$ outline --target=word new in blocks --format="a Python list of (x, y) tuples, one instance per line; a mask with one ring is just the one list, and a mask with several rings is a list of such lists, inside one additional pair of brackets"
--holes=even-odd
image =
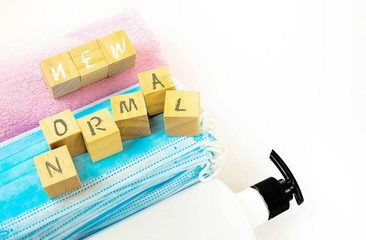
[(135, 65), (136, 53), (130, 41), (125, 32), (121, 30), (104, 37), (98, 39), (74, 48), (70, 50), (44, 60), (40, 62), (40, 66), (43, 78), (53, 97), (58, 98), (81, 88), (94, 82), (121, 72)]
[(42, 186), (49, 197), (53, 198), (73, 190), (82, 186), (70, 154), (66, 146), (63, 146), (50, 151), (34, 157), (34, 162), (41, 182)]

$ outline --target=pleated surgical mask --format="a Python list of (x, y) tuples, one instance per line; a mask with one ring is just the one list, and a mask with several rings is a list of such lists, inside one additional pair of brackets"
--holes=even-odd
[[(0, 239), (77, 239), (86, 237), (159, 201), (199, 181), (207, 181), (216, 175), (222, 164), (222, 155), (224, 148), (216, 133), (216, 129), (202, 110), (200, 135), (196, 137), (168, 137), (165, 133), (163, 113), (150, 118), (151, 136), (130, 140), (123, 142), (123, 151), (97, 162), (93, 163), (87, 152), (73, 158), (74, 163), (82, 184), (82, 187), (50, 200), (42, 187), (33, 161), (33, 157), (49, 150), (41, 129), (37, 128), (5, 142), (0, 144)], [(99, 110), (106, 108), (111, 112), (110, 96), (73, 113), (77, 119)], [(122, 94), (141, 90), (137, 85), (113, 95)], [(177, 89), (185, 89), (176, 80)]]

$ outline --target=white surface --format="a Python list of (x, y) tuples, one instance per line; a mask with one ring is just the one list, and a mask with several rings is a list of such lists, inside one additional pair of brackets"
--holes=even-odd
[(275, 149), (291, 168), (303, 191), (306, 203), (298, 208), (293, 202), (290, 210), (257, 229), (256, 233), (259, 240), (270, 239), (361, 239), (365, 234), (363, 229), (366, 195), (364, 190), (366, 163), (364, 151), (366, 144), (366, 10), (365, 1), (312, 0), (308, 1), (196, 1), (110, 1), (1, 1), (0, 12), (0, 58), (14, 55), (49, 42), (77, 27), (112, 14), (125, 6), (135, 6), (151, 27), (161, 44), (172, 74), (192, 89), (200, 89), (203, 104), (216, 120), (229, 146), (228, 161), (219, 177), (236, 192), (270, 176), (281, 177), (268, 158), (271, 148)]
[(256, 228), (262, 224), (266, 223), (267, 222), (269, 217), (269, 213), (267, 204), (260, 193), (255, 189), (250, 187), (248, 187), (248, 188), (236, 194), (239, 203), (246, 214), (253, 228)]
[(238, 240), (254, 240), (254, 233), (250, 222), (248, 218), (235, 195), (229, 188), (219, 180), (215, 179), (210, 182), (198, 184), (187, 189), (134, 215), (119, 223), (91, 237), (90, 240), (121, 239), (142, 240), (146, 239), (153, 240), (219, 240), (223, 239)]

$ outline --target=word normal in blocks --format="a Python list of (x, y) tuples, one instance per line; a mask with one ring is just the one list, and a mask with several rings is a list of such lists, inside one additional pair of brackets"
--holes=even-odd
[(123, 150), (123, 141), (147, 136), (151, 134), (149, 119), (148, 115), (153, 115), (164, 112), (165, 129), (167, 136), (198, 136), (200, 132), (200, 91), (176, 91), (174, 83), (167, 67), (165, 66), (142, 73), (138, 75), (141, 91), (134, 92), (116, 96), (110, 98), (112, 116), (106, 108), (87, 115), (76, 120), (70, 109), (59, 113), (40, 121), (40, 125), (50, 150), (34, 158), (35, 163), (43, 188), (51, 199), (81, 186), (79, 178), (74, 166), (72, 158), (87, 151), (93, 162), (99, 161)]

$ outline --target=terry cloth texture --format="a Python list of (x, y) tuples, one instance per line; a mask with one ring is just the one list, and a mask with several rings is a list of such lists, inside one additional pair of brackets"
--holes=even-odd
[[(72, 111), (132, 85), (138, 83), (137, 74), (160, 66), (167, 65), (161, 53), (159, 45), (151, 31), (136, 11), (132, 9), (125, 9), (114, 16), (88, 25), (74, 31), (68, 34), (64, 37), (46, 46), (21, 55), (6, 59), (0, 61), (0, 142), (1, 142), (38, 126), (38, 121), (45, 118), (70, 108)], [(112, 77), (101, 80), (74, 92), (57, 99), (53, 99), (43, 79), (39, 65), (40, 61), (76, 47), (88, 42), (115, 32), (124, 29), (136, 51), (136, 66)]]

